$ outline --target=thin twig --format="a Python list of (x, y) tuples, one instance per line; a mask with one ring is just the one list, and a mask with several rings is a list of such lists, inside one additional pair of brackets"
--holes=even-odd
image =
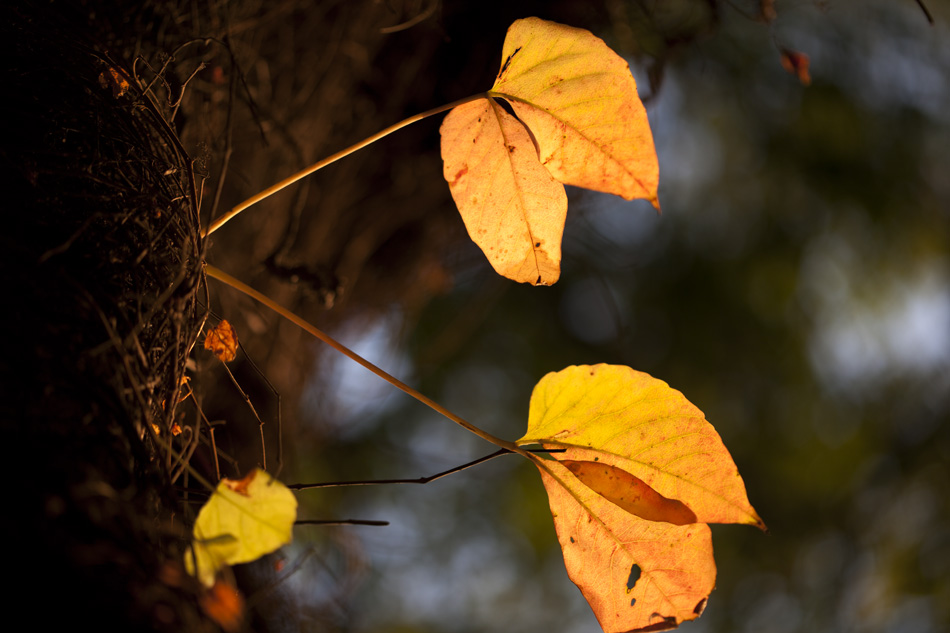
[(278, 462), (277, 467), (273, 475), (274, 479), (277, 479), (283, 467), (282, 446), (282, 425), (281, 402), (281, 397), (279, 392), (267, 378), (262, 371), (248, 354), (243, 345), (239, 341), (238, 345), (244, 353), (245, 360), (247, 361), (275, 395), (277, 403), (277, 427), (278, 441), (277, 458)]
[(295, 521), (294, 525), (322, 525), (326, 526), (339, 525), (354, 525), (377, 526), (387, 526), (391, 524), (387, 521), (368, 520), (348, 519), (344, 519), (340, 520), (301, 520)]
[(220, 482), (221, 478), (218, 456), (216, 444), (214, 435), (215, 427), (210, 425), (209, 430), (212, 452), (214, 459), (216, 475), (216, 480)]
[(405, 384), (335, 340), (305, 320), (261, 293), (214, 266), (206, 263), (205, 270), (207, 275), (231, 286), (268, 307), (376, 375), (474, 434), (491, 443), (514, 452), (523, 453), (523, 449), (519, 448), (515, 443), (503, 440), (475, 426), (431, 399)]
[(261, 438), (262, 454), (262, 469), (266, 471), (266, 449), (264, 439), (264, 434), (263, 429), (264, 423), (250, 399), (250, 397), (246, 394), (237, 381), (230, 369), (224, 361), (220, 362), (227, 372), (233, 383), (245, 400), (259, 424)]
[(402, 484), (426, 484), (449, 475), (512, 452), (503, 448), (495, 452), (464, 464), (436, 474), (431, 476), (412, 479), (394, 479), (372, 480), (346, 481), (305, 484), (298, 484), (288, 485), (287, 488), (293, 490), (300, 490), (333, 487)]
[(299, 570), (307, 559), (316, 554), (315, 548), (311, 545), (305, 551), (296, 561), (275, 580), (267, 586), (263, 587), (253, 594), (247, 597), (246, 606), (248, 612), (252, 612), (262, 600), (266, 599), (279, 585)]
[(206, 231), (202, 233), (202, 238), (207, 237), (244, 210), (330, 164), (351, 154), (392, 133), (415, 122), (475, 100), (486, 98), (486, 94), (477, 94), (427, 111), (410, 117), (391, 126), (359, 142), (324, 159), (269, 187), (234, 207), (230, 211), (213, 221)]
[(916, 0), (918, 5), (924, 13), (929, 23), (932, 25), (935, 23), (932, 15), (922, 0)]
[[(434, 475), (412, 479), (359, 480), (355, 481), (324, 482), (311, 484), (294, 484), (285, 486), (291, 490), (301, 490), (332, 487), (381, 485), (402, 484), (426, 484), (436, 480), (461, 471), (506, 454), (514, 454), (514, 451), (503, 448), (493, 453), (452, 468)], [(524, 452), (533, 453), (554, 453), (563, 452), (567, 449), (528, 449)]]

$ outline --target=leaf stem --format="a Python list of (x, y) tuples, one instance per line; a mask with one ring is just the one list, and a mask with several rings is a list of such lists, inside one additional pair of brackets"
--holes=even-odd
[(239, 204), (223, 215), (214, 220), (211, 224), (202, 234), (202, 238), (207, 237), (247, 208), (259, 202), (330, 164), (349, 155), (402, 128), (426, 118), (472, 101), (487, 97), (485, 92), (452, 102), (410, 117), (387, 128), (300, 171), (258, 193)]
[(376, 375), (477, 436), (503, 449), (521, 454), (525, 451), (513, 443), (496, 437), (478, 428), (431, 399), (412, 388), (357, 354), (302, 318), (261, 293), (221, 270), (209, 264), (205, 264), (205, 271), (208, 276), (217, 279), (263, 304)]

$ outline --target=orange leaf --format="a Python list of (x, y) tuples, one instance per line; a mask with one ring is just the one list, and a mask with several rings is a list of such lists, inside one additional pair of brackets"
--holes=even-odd
[(217, 358), (223, 362), (229, 362), (235, 359), (238, 347), (238, 338), (235, 330), (227, 320), (221, 320), (218, 325), (207, 333), (204, 342), (204, 348), (212, 351)]
[(700, 615), (715, 584), (716, 571), (709, 527), (698, 523), (679, 526), (664, 522), (647, 521), (633, 516), (582, 484), (559, 461), (536, 459), (549, 499), (550, 506), (569, 577), (579, 587), (606, 633), (668, 630)]
[(808, 86), (812, 82), (809, 71), (810, 61), (808, 55), (787, 49), (781, 49), (781, 62), (784, 69), (788, 72), (796, 75), (802, 85)]
[(509, 101), (517, 115), (531, 131), (537, 143), (541, 162), (559, 182), (619, 195), (627, 199), (647, 199), (659, 210), (657, 194), (659, 169), (648, 119), (627, 62), (588, 31), (534, 18), (515, 21), (509, 29), (503, 48), (503, 65), (489, 94)]
[(470, 236), (486, 255), (494, 269), (501, 275), (517, 281), (540, 285), (551, 285), (559, 278), (560, 246), (567, 209), (567, 198), (564, 189), (539, 162), (534, 145), (525, 127), (490, 98), (455, 107), (446, 117), (441, 127), (444, 174)]
[(114, 68), (108, 67), (106, 71), (99, 74), (98, 81), (103, 88), (111, 88), (113, 97), (117, 99), (128, 92), (130, 85), (123, 75)]
[(208, 617), (218, 624), (221, 628), (229, 633), (235, 633), (241, 629), (244, 617), (244, 600), (240, 593), (228, 583), (218, 578), (212, 587), (204, 591), (199, 597), (199, 603), (202, 609)]
[(248, 490), (254, 481), (258, 472), (257, 470), (252, 470), (243, 478), (239, 480), (234, 480), (227, 478), (222, 478), (220, 484), (245, 497), (250, 497)]

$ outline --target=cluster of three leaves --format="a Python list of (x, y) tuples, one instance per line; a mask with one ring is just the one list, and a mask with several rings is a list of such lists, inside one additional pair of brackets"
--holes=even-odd
[[(558, 451), (545, 458), (526, 453), (540, 470), (569, 576), (582, 591), (606, 633), (668, 629), (699, 616), (715, 584), (716, 571), (708, 523), (741, 523), (765, 527), (747, 499), (744, 484), (725, 445), (699, 409), (662, 381), (627, 367), (603, 365), (575, 366), (544, 376), (531, 395), (527, 432), (515, 443), (519, 446), (537, 445)], [(223, 480), (199, 514), (195, 527), (195, 552), (187, 557), (188, 569), (210, 587), (221, 566), (251, 561), (290, 542), (297, 504), (289, 489), (257, 469), (239, 481)]]

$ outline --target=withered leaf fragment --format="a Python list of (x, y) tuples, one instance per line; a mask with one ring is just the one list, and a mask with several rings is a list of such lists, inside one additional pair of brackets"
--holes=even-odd
[(217, 358), (223, 362), (229, 362), (235, 359), (238, 347), (238, 337), (236, 331), (228, 321), (222, 319), (217, 326), (208, 332), (204, 341), (204, 348), (211, 351)]

